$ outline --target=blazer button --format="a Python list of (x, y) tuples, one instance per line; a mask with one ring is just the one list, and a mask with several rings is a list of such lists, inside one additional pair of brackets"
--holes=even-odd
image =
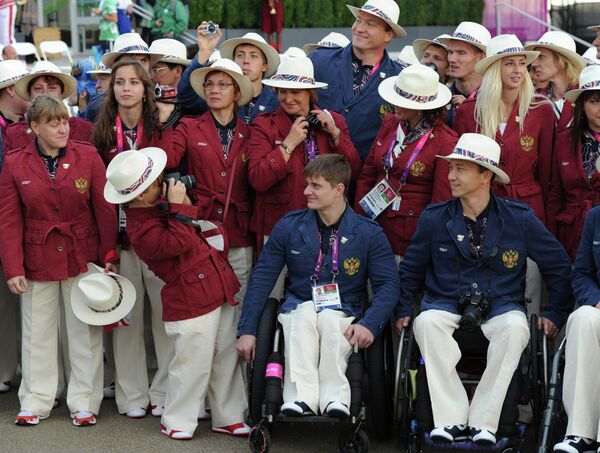
[(52, 209), (57, 212), (60, 211), (60, 207), (56, 206)]
[(408, 209), (408, 214), (412, 216), (414, 213), (414, 212), (411, 208), (409, 211)]
[(271, 159), (270, 162), (273, 164), (276, 162), (275, 159)]
[(344, 108), (344, 112), (347, 112), (345, 113), (349, 112), (350, 109), (348, 108)]
[(224, 170), (222, 173), (221, 171), (221, 176), (223, 176), (223, 177), (227, 175), (227, 174)]
[(57, 192), (56, 188), (50, 188), (50, 190), (49, 188), (50, 192), (54, 193)]
[(216, 211), (220, 214), (224, 213), (223, 212), (223, 209), (220, 208)]
[(198, 275), (199, 279), (204, 279), (205, 277), (206, 276), (202, 273), (201, 273)]
[(57, 247), (57, 251), (60, 252), (64, 251), (63, 250), (63, 248), (64, 247), (61, 246)]

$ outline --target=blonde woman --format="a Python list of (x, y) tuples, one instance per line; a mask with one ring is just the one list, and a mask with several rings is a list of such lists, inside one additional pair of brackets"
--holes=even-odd
[[(499, 35), (491, 40), (487, 49), (487, 57), (476, 64), (476, 71), (483, 75), (481, 87), (476, 99), (468, 99), (462, 104), (457, 113), (455, 128), (460, 135), (466, 132), (476, 132), (496, 140), (501, 148), (500, 168), (510, 176), (510, 184), (494, 184), (493, 189), (497, 195), (521, 201), (530, 205), (539, 219), (545, 222), (545, 202), (547, 198), (551, 173), (553, 142), (555, 119), (551, 103), (536, 95), (526, 66), (540, 54), (536, 51), (526, 51), (515, 35)], [(541, 283), (539, 273), (534, 263), (530, 261), (528, 270), (527, 295), (538, 307), (541, 296)]]

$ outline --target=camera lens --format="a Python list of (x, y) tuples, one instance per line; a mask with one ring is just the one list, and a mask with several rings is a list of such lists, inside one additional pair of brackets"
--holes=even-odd
[(206, 28), (206, 32), (212, 34), (214, 34), (215, 33), (217, 28), (216, 25), (217, 24), (210, 23), (212, 24), (208, 24), (208, 26)]

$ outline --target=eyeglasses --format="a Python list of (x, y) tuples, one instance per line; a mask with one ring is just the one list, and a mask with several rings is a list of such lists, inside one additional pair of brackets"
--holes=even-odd
[(203, 87), (207, 90), (213, 89), (216, 86), (220, 91), (224, 91), (225, 90), (229, 87), (234, 85), (234, 83), (230, 83), (224, 82), (221, 81), (215, 84), (214, 82), (210, 81), (203, 83)]
[(168, 69), (168, 67), (166, 66), (162, 67), (158, 67), (150, 69), (150, 73), (154, 75), (158, 74), (159, 72), (163, 70)]

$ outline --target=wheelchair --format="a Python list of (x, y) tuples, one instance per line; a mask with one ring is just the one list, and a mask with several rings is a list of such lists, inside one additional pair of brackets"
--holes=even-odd
[[(429, 432), (434, 428), (432, 411), (424, 364), (411, 329), (404, 329), (400, 336), (395, 374), (394, 395), (394, 418), (404, 449), (407, 453), (421, 453), (425, 451), (457, 451), (519, 453), (525, 441), (527, 425), (517, 422), (519, 413), (518, 405), (530, 404), (532, 409), (534, 434), (539, 431), (541, 413), (546, 403), (545, 398), (549, 375), (548, 368), (548, 346), (546, 336), (537, 329), (538, 315), (530, 315), (530, 341), (522, 355), (519, 365), (513, 376), (502, 408), (498, 429), (496, 435), (497, 443), (490, 446), (479, 446), (469, 440), (450, 443), (436, 442), (429, 437)], [(470, 333), (459, 328), (453, 335), (460, 348), (462, 357), (457, 366), (461, 380), (471, 400), (485, 366), (488, 342), (480, 328)]]
[(538, 438), (537, 453), (547, 453), (552, 451), (555, 444), (561, 442), (565, 436), (568, 420), (567, 415), (562, 404), (562, 394), (563, 376), (565, 364), (565, 355), (566, 339), (563, 339), (558, 349), (555, 353), (552, 362), (552, 366), (548, 384), (547, 402), (543, 416)]
[(268, 299), (261, 316), (257, 332), (255, 357), (252, 363), (248, 365), (248, 380), (249, 416), (253, 427), (249, 437), (250, 450), (257, 453), (267, 453), (272, 445), (270, 432), (276, 423), (341, 423), (347, 425), (348, 429), (342, 432), (338, 440), (339, 451), (343, 453), (367, 453), (369, 448), (369, 436), (378, 440), (385, 440), (391, 436), (393, 427), (392, 400), (394, 360), (391, 330), (389, 326), (378, 336), (370, 347), (364, 351), (359, 351), (356, 346), (350, 356), (346, 373), (351, 389), (350, 417), (344, 418), (336, 418), (328, 416), (312, 416), (290, 417), (279, 412), (283, 401), (282, 387), (283, 381), (281, 372), (278, 377), (274, 377), (273, 369), (283, 369), (283, 330), (277, 321), (279, 302), (275, 299)]

